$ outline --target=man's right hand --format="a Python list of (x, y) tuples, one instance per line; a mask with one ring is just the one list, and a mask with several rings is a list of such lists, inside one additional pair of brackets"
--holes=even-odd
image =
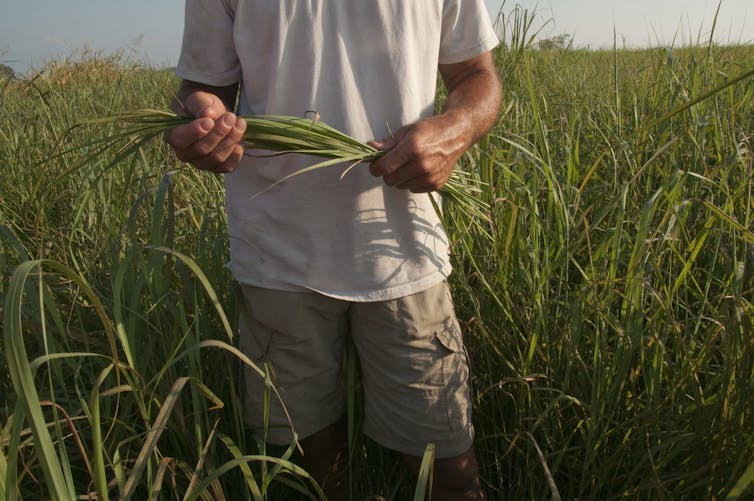
[(187, 162), (199, 169), (217, 173), (231, 172), (237, 167), (244, 154), (243, 137), (246, 127), (245, 120), (228, 111), (222, 99), (215, 94), (201, 90), (192, 89), (187, 92), (179, 92), (180, 103), (177, 99), (175, 106), (177, 113), (197, 118), (190, 123), (176, 127), (168, 131), (165, 136), (166, 141), (172, 146), (180, 160)]

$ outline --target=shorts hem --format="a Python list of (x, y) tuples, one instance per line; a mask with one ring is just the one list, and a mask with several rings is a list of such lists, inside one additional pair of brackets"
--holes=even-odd
[[(302, 426), (294, 427), (298, 441), (305, 439), (335, 423), (345, 415), (345, 409), (341, 412), (328, 414), (328, 416), (317, 421), (308, 423)], [(277, 426), (268, 428), (266, 436), (266, 443), (281, 446), (288, 445), (293, 442), (293, 434), (289, 425)], [(263, 430), (247, 422), (246, 426), (251, 432), (254, 437), (261, 441), (264, 437)]]
[(369, 430), (366, 425), (363, 430), (363, 433), (380, 445), (388, 449), (404, 454), (420, 457), (424, 454), (427, 444), (431, 442), (435, 443), (435, 458), (450, 458), (458, 456), (466, 452), (473, 446), (474, 434), (474, 429), (471, 425), (466, 431), (468, 434), (454, 438), (443, 440), (421, 442), (417, 441), (402, 441), (386, 439), (374, 430)]

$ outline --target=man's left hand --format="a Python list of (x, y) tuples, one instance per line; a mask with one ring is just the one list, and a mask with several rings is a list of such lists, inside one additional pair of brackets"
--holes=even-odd
[(501, 87), (491, 51), (458, 63), (439, 65), (439, 71), (449, 92), (442, 114), (426, 118), (401, 128), (391, 137), (369, 143), (386, 153), (371, 164), (370, 171), (375, 176), (381, 176), (387, 185), (417, 193), (439, 190), (448, 181), (459, 158), (495, 124), (500, 113), (501, 99)]
[(444, 114), (427, 118), (401, 128), (391, 137), (369, 143), (374, 147), (387, 152), (371, 164), (370, 171), (374, 176), (382, 176), (386, 184), (401, 189), (406, 189), (416, 193), (430, 192), (438, 190), (448, 181), (457, 161), (471, 145), (471, 138), (467, 128), (462, 120), (452, 114)]

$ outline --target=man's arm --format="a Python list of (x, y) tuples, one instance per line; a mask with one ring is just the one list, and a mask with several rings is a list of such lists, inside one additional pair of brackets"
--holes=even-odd
[(392, 137), (370, 143), (377, 148), (388, 151), (371, 165), (370, 170), (373, 175), (383, 177), (386, 184), (401, 189), (408, 189), (414, 192), (429, 192), (438, 190), (447, 182), (457, 161), (464, 153), (493, 127), (499, 116), (502, 98), (501, 86), (491, 53), (491, 51), (457, 64), (440, 65), (439, 70), (448, 90), (448, 97), (442, 113), (401, 128)]
[(229, 86), (217, 87), (184, 80), (177, 92), (173, 104), (174, 111), (179, 114), (197, 118), (191, 123), (174, 128), (166, 133), (166, 141), (172, 146), (180, 160), (190, 163), (199, 169), (215, 172), (229, 172), (235, 169), (243, 156), (243, 136), (246, 129), (246, 122), (228, 110), (233, 110), (239, 85), (237, 83)]

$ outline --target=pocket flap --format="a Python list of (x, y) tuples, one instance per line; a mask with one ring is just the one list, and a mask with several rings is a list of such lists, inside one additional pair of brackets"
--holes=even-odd
[(457, 323), (448, 321), (444, 324), (442, 329), (436, 332), (436, 336), (441, 344), (450, 351), (456, 353), (463, 351), (463, 347), (460, 329)]

